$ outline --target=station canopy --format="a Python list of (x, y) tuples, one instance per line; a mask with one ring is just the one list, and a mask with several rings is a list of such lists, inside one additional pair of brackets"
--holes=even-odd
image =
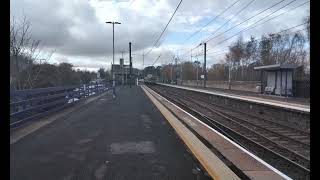
[(287, 69), (287, 70), (291, 69), (295, 69), (300, 66), (292, 64), (275, 64), (273, 65), (269, 65), (254, 67), (254, 70), (260, 70), (271, 71), (278, 70)]

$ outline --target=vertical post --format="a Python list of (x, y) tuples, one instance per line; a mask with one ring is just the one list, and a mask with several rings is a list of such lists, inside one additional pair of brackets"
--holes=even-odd
[(143, 80), (145, 76), (144, 75), (144, 56), (145, 54), (144, 53), (142, 54), (143, 58), (143, 72), (142, 76), (143, 74)]
[(197, 81), (197, 86), (198, 88), (198, 65), (199, 67), (198, 63), (196, 64), (197, 68), (196, 66), (197, 73), (196, 77), (197, 75), (196, 79)]
[(204, 88), (206, 88), (207, 73), (206, 68), (206, 43), (204, 43)]
[(288, 71), (285, 71), (286, 76), (285, 79), (285, 95), (287, 98), (287, 83), (288, 77), (287, 79)]
[(115, 75), (113, 67), (114, 63), (114, 22), (112, 23), (113, 29), (113, 59), (112, 72), (113, 86), (112, 84), (113, 88), (113, 97), (114, 99), (116, 95), (115, 94)]
[(114, 63), (114, 22), (112, 23), (113, 29), (113, 65)]
[(278, 75), (277, 71), (275, 71), (275, 93), (276, 95), (277, 83), (278, 79), (277, 75)]
[(169, 84), (172, 84), (173, 80), (173, 62), (171, 65), (171, 83)]
[(176, 85), (178, 85), (177, 72), (177, 58), (175, 58), (175, 75)]
[(260, 76), (260, 85), (261, 83), (260, 88), (260, 93), (263, 94), (263, 88), (264, 90), (263, 81), (263, 72), (261, 69)]
[(280, 68), (280, 96), (282, 96), (282, 70)]
[[(124, 62), (123, 62), (121, 66), (122, 76), (121, 75), (122, 80), (122, 84), (124, 87)], [(122, 61), (124, 61), (124, 60), (122, 57)]]
[(231, 64), (232, 64), (231, 62), (229, 66), (228, 79), (228, 88), (230, 91), (231, 87), (231, 71), (232, 69)]
[(129, 42), (129, 53), (130, 67), (130, 73), (129, 78), (130, 80), (129, 85), (130, 83), (130, 87), (131, 89), (132, 77), (132, 64), (131, 49), (131, 42)]
[(182, 70), (183, 66), (183, 63), (181, 61), (181, 85), (183, 85), (183, 68)]

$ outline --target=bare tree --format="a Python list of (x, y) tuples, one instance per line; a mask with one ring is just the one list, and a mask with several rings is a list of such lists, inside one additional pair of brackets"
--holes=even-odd
[[(22, 20), (17, 22), (16, 18), (13, 15), (10, 19), (10, 86), (17, 90), (22, 89), (29, 88), (33, 88), (33, 83), (36, 79), (39, 73), (39, 72), (34, 73), (32, 70), (34, 64), (44, 63), (52, 56), (53, 52), (46, 58), (39, 59), (39, 55), (43, 54), (39, 46), (41, 41), (32, 39), (31, 35), (30, 30), (31, 25), (26, 16), (23, 17)], [(41, 71), (41, 68), (38, 70)]]
[(10, 63), (15, 67), (10, 69), (12, 70), (11, 74), (13, 78), (13, 82), (14, 80), (16, 82), (15, 87), (17, 89), (21, 89), (22, 87), (20, 78), (22, 65), (19, 61), (19, 57), (20, 57), (26, 53), (26, 48), (30, 43), (31, 38), (30, 37), (28, 33), (30, 27), (30, 23), (27, 21), (26, 17), (24, 17), (21, 23), (17, 24), (15, 17), (11, 17), (10, 28), (10, 56), (12, 56), (14, 62)]
[[(24, 88), (29, 88), (30, 89), (34, 88), (34, 84), (37, 80), (41, 71), (43, 71), (42, 65), (47, 63), (51, 58), (55, 51), (56, 50), (53, 50), (47, 54), (45, 58), (41, 58), (41, 59), (38, 58), (41, 51), (42, 50), (38, 50), (39, 52), (37, 55), (31, 58), (32, 60), (32, 66), (29, 66), (26, 72), (27, 76), (27, 81), (26, 79)], [(33, 70), (33, 66), (35, 64), (39, 65), (39, 67), (35, 73)], [(32, 54), (33, 56), (33, 53)], [(28, 87), (27, 86), (28, 84)]]
[(252, 35), (249, 41), (245, 43), (245, 47), (243, 48), (245, 48), (244, 57), (245, 58), (244, 65), (247, 66), (257, 60), (258, 54), (258, 42)]
[[(310, 41), (310, 15), (304, 18), (304, 22), (306, 23), (305, 27), (306, 25), (306, 30), (308, 41)], [(310, 12), (308, 13), (310, 14)]]

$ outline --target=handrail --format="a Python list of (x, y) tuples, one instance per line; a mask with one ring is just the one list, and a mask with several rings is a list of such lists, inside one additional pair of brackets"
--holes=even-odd
[(30, 89), (24, 90), (10, 91), (10, 127), (16, 127), (16, 122), (22, 123), (30, 120), (36, 115), (46, 114), (58, 108), (67, 104), (73, 104), (77, 102), (81, 99), (86, 98), (93, 95), (98, 94), (110, 89), (110, 84), (101, 83), (97, 83), (93, 84), (91, 83), (78, 86), (53, 87), (45, 88)]

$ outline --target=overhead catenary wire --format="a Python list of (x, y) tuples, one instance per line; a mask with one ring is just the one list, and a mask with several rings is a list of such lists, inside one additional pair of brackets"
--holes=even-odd
[(225, 9), (219, 14), (217, 15), (213, 18), (206, 24), (196, 31), (189, 36), (185, 41), (185, 42), (187, 41), (195, 35), (202, 31), (202, 30), (210, 24), (220, 16), (230, 9), (231, 8), (241, 0), (238, 0), (236, 1), (229, 6)]
[[(301, 26), (306, 24), (307, 23), (304, 23), (300, 24), (296, 26), (289, 28), (285, 30), (281, 31), (277, 33), (274, 34), (276, 34), (281, 33), (285, 31), (287, 31), (294, 28)], [(218, 44), (221, 44), (236, 36), (237, 35), (239, 34), (236, 34), (222, 41), (218, 42)]]
[[(216, 31), (211, 35), (207, 38), (209, 40), (205, 40), (202, 42), (208, 42), (217, 37), (223, 34), (240, 25), (259, 15), (268, 10), (276, 6), (286, 0), (281, 0), (277, 2), (266, 8), (252, 16), (239, 23), (225, 31), (211, 38), (210, 38)], [(191, 49), (192, 52), (192, 50), (197, 48), (201, 45), (199, 43), (197, 46)], [(291, 0), (293, 1), (289, 2), (290, 3), (294, 2), (295, 1), (297, 0)], [(189, 53), (190, 51), (187, 51), (185, 54)]]
[[(307, 1), (305, 2), (300, 4), (289, 10), (282, 13), (267, 20), (262, 22), (263, 23), (257, 24), (259, 22), (269, 16), (282, 9), (288, 5), (289, 5), (289, 3), (285, 5), (273, 12), (264, 17), (252, 24), (248, 26), (244, 29), (236, 33), (230, 37), (226, 39), (228, 40), (245, 31), (247, 31), (254, 28), (267, 22), (288, 12), (298, 8), (307, 3), (311, 1)], [(218, 42), (217, 44), (218, 44), (222, 42)], [(255, 25), (256, 24), (258, 25), (254, 26), (252, 25)], [(207, 50), (207, 52), (209, 51), (211, 50)], [(224, 43), (224, 40), (223, 41)]]
[[(207, 53), (207, 57), (210, 57), (210, 55), (214, 55), (216, 56), (226, 54), (226, 52), (222, 52), (224, 53), (217, 53), (219, 54), (215, 53)], [(306, 30), (306, 28), (302, 29), (301, 29), (294, 32), (294, 33), (298, 33), (297, 32)], [(260, 37), (259, 39), (255, 39), (257, 40), (261, 39)], [(280, 33), (279, 31), (278, 33)], [(211, 56), (211, 57), (212, 57), (213, 56)]]
[(161, 55), (161, 53), (153, 63), (151, 66), (155, 66), (153, 65), (160, 59)]
[[(308, 23), (304, 23), (294, 26), (291, 27), (280, 31), (275, 33), (268, 33), (271, 34), (280, 34), (282, 33), (298, 27), (306, 24)], [(220, 52), (227, 51), (230, 49), (228, 48), (225, 49), (209, 53), (207, 53), (207, 55), (211, 55), (214, 54), (219, 55), (215, 53), (224, 54), (222, 53), (218, 53)], [(306, 28), (302, 29), (292, 32), (295, 33), (296, 33), (300, 31), (306, 30)], [(193, 56), (194, 57), (203, 55), (203, 52), (200, 53)], [(256, 40), (260, 40), (263, 38), (256, 38), (258, 39), (254, 39)]]
[[(246, 22), (255, 17), (256, 17), (266, 11), (270, 9), (284, 1), (285, 0), (282, 0), (278, 2), (265, 9), (254, 15), (248, 18), (232, 27), (225, 31), (213, 37), (209, 38), (206, 40), (204, 41), (207, 42), (208, 42), (215, 38), (220, 36), (221, 35), (242, 24)], [(290, 3), (294, 2), (295, 1), (297, 0), (291, 0), (293, 1), (289, 2)]]
[(180, 0), (180, 1), (174, 12), (168, 22), (163, 30), (160, 35), (155, 42), (152, 47), (145, 55), (147, 55), (151, 52), (158, 42), (162, 36), (163, 34), (166, 30), (168, 26), (173, 18), (179, 7), (182, 2), (182, 0)]
[[(273, 17), (269, 17), (274, 14), (280, 10), (296, 1), (297, 0), (293, 0), (289, 2), (271, 13), (270, 13), (267, 15), (246, 27), (239, 32), (224, 40), (223, 40), (218, 43), (219, 45), (229, 40), (242, 32), (249, 30), (265, 23), (282, 15), (290, 11), (302, 6), (311, 1), (306, 1), (291, 9), (275, 16)], [(214, 37), (213, 38), (211, 34), (209, 37), (210, 37), (209, 41), (217, 37), (224, 33), (225, 33), (246, 22), (261, 14), (281, 3), (286, 0), (282, 0), (278, 2), (277, 2), (269, 7), (261, 11), (254, 15), (239, 23), (225, 31), (219, 34)], [(287, 29), (276, 33), (281, 33), (305, 24), (307, 23), (303, 23), (293, 27)], [(214, 54), (218, 55), (223, 53), (220, 52), (224, 51), (228, 50), (227, 49), (225, 50), (221, 50), (210, 53), (207, 53), (209, 55)], [(190, 36), (188, 38), (191, 38), (193, 35), (195, 33), (195, 34), (199, 32), (205, 28), (207, 26), (202, 27), (202, 28), (195, 32)], [(189, 52), (192, 51), (200, 46), (200, 45), (195, 46), (197, 47), (192, 48)], [(194, 55), (191, 57), (196, 57), (199, 55)], [(209, 49), (206, 51), (208, 52), (208, 50), (212, 50), (213, 49)], [(155, 64), (157, 60), (153, 63), (154, 64)], [(207, 42), (209, 42), (208, 41), (204, 41)], [(218, 53), (219, 51), (219, 54), (216, 53)]]
[(233, 18), (237, 16), (243, 11), (251, 5), (255, 0), (251, 0), (250, 2), (245, 5), (245, 6), (232, 16), (232, 18), (231, 18), (222, 25), (217, 29), (213, 32), (211, 36), (213, 35), (230, 22)]
[[(279, 14), (273, 17), (272, 17), (265, 21), (259, 24), (258, 24), (255, 26), (251, 28), (250, 29), (254, 28), (267, 22), (280, 16), (288, 12), (298, 8), (306, 4), (307, 3), (311, 2), (309, 1), (305, 1), (307, 2), (302, 3), (295, 7), (289, 10)], [(251, 26), (257, 23), (258, 22), (255, 23), (251, 25), (249, 26)]]
[(129, 7), (132, 5), (135, 0), (131, 0), (130, 5), (129, 3)]
[[(229, 19), (215, 31), (214, 31), (213, 35), (214, 34), (228, 23), (235, 17), (238, 15), (252, 4), (255, 0), (252, 0), (248, 3), (242, 8), (238, 11)], [(200, 46), (200, 43), (196, 43), (199, 44), (195, 47), (191, 49), (184, 54), (186, 54), (192, 51)], [(283, 1), (285, 0), (281, 0)]]

